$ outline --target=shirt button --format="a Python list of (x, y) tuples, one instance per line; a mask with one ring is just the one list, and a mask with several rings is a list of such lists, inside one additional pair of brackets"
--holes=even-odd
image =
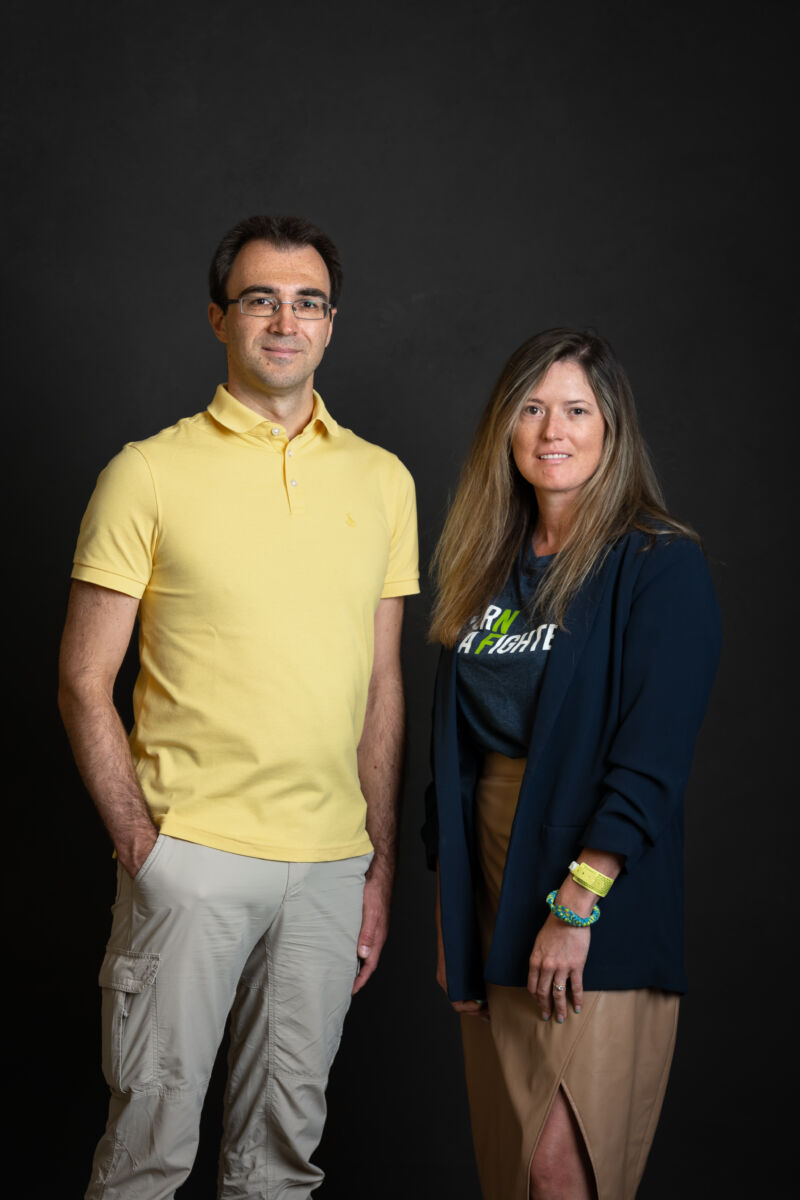
[(290, 458), (293, 454), (293, 452), (290, 448), (287, 452), (287, 453)]
[(271, 434), (274, 436), (278, 436), (281, 432), (279, 427), (273, 427), (271, 430)]
[(296, 479), (292, 479), (291, 478), (290, 483), (292, 487), (296, 487), (297, 483)]

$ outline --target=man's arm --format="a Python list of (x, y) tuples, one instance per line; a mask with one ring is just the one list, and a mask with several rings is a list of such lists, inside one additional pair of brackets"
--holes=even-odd
[(134, 597), (81, 581), (73, 581), (61, 647), (59, 670), (59, 707), (80, 774), (114, 843), (120, 863), (133, 877), (153, 847), (158, 831), (150, 816), (134, 770), (126, 735), (113, 701), (113, 686), (131, 637), (139, 602)]
[(374, 659), (362, 736), (358, 749), (358, 767), (361, 786), (367, 805), (366, 827), (376, 852), (366, 876), (361, 930), (357, 941), (361, 968), (353, 988), (353, 994), (361, 989), (375, 970), (387, 935), (395, 865), (398, 797), (402, 763), (405, 709), (401, 675), (400, 644), (404, 601), (401, 596), (380, 600), (375, 617)]

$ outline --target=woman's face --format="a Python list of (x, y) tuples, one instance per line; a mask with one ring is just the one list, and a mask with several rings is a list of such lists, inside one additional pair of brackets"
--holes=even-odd
[(562, 497), (565, 501), (576, 498), (578, 491), (594, 474), (601, 459), (606, 425), (598, 402), (580, 364), (563, 360), (552, 365), (526, 399), (514, 430), (511, 443), (513, 458), (521, 474), (535, 488), (538, 499)]

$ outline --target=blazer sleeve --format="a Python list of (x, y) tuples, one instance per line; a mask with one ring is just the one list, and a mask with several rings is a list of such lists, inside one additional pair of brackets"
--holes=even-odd
[(436, 780), (436, 733), (439, 726), (437, 718), (442, 702), (441, 687), (442, 665), (445, 651), (440, 651), (437, 666), (431, 715), (431, 730), (429, 751), (430, 779), (424, 793), (424, 821), (420, 831), (425, 850), (427, 868), (435, 871), (438, 865), (439, 849), (439, 819)]
[(435, 782), (432, 778), (425, 789), (424, 798), (424, 807), (425, 819), (421, 830), (421, 834), (424, 845), (427, 865), (429, 870), (436, 870), (438, 859), (438, 843), (439, 837), (437, 800)]
[(607, 756), (601, 801), (584, 833), (584, 845), (625, 855), (627, 867), (681, 814), (696, 738), (705, 713), (719, 658), (721, 636), (720, 615), (708, 567), (700, 547), (686, 539), (658, 539), (653, 547), (640, 553), (643, 562), (633, 592), (627, 623), (621, 632), (622, 654), (617, 727)]

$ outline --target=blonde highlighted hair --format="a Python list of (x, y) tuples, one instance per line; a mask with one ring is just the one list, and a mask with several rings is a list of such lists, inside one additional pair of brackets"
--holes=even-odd
[(580, 364), (602, 412), (606, 427), (600, 464), (580, 492), (569, 531), (537, 590), (534, 610), (563, 627), (568, 604), (619, 537), (635, 528), (653, 536), (670, 532), (699, 542), (696, 532), (669, 515), (640, 429), (630, 382), (607, 341), (592, 333), (557, 327), (535, 335), (519, 347), (504, 366), (481, 418), (430, 565), (437, 586), (429, 640), (451, 647), (468, 621), (481, 612), (503, 585), (523, 544), (532, 538), (538, 512), (535, 492), (516, 467), (511, 452), (512, 436), (524, 404), (553, 363), (567, 361)]

